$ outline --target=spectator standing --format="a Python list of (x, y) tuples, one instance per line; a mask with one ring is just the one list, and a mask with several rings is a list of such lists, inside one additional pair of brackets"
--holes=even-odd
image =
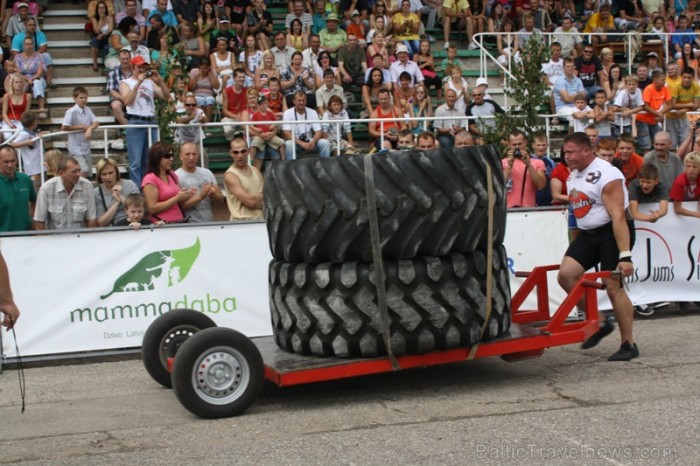
[(599, 136), (606, 137), (612, 137), (612, 123), (615, 119), (615, 114), (613, 105), (607, 100), (607, 96), (605, 90), (600, 90), (596, 92), (593, 110), (593, 120), (594, 122), (592, 130), (587, 129), (591, 126), (588, 126), (585, 131), (587, 135), (591, 131), (595, 131), (595, 138), (591, 142), (592, 146)]
[(637, 144), (640, 150), (649, 150), (651, 146), (651, 142), (655, 136), (661, 129), (660, 125), (663, 121), (666, 113), (672, 109), (671, 102), (672, 97), (670, 91), (665, 84), (665, 75), (661, 72), (653, 72), (652, 79), (652, 84), (646, 87), (643, 93), (644, 107), (644, 112), (640, 113), (636, 115), (636, 121), (638, 132)]
[(119, 52), (119, 65), (110, 71), (107, 79), (106, 88), (110, 98), (110, 107), (115, 118), (120, 125), (127, 125), (127, 120), (125, 114), (125, 105), (120, 92), (120, 83), (125, 80), (130, 78), (132, 74), (131, 61), (131, 56), (127, 49)]
[(259, 170), (249, 164), (247, 143), (243, 137), (237, 137), (230, 142), (230, 151), (233, 161), (231, 166), (224, 175), (224, 181), (226, 188), (226, 198), (231, 221), (240, 220), (263, 220), (263, 177)]
[(620, 91), (616, 96), (613, 102), (613, 111), (617, 114), (615, 124), (612, 128), (612, 135), (627, 134), (633, 134), (632, 126), (635, 122), (633, 121), (634, 115), (639, 114), (644, 108), (643, 92), (638, 88), (638, 77), (634, 75), (630, 75), (625, 78), (625, 89)]
[(519, 130), (513, 130), (508, 137), (508, 143), (509, 147), (506, 156), (502, 161), (502, 165), (506, 182), (508, 208), (519, 207), (536, 207), (536, 191), (546, 186), (545, 164), (540, 160), (533, 159), (528, 151), (525, 135)]
[(37, 195), (30, 177), (24, 173), (17, 172), (18, 157), (15, 149), (10, 146), (1, 146), (0, 151), (0, 232), (25, 231), (31, 229)]
[(88, 178), (92, 175), (91, 150), (91, 141), (92, 133), (100, 124), (91, 109), (87, 106), (88, 98), (88, 92), (85, 87), (79, 86), (73, 89), (73, 98), (75, 105), (66, 111), (62, 124), (61, 131), (79, 131), (68, 134), (68, 142), (67, 146), (69, 155), (76, 159), (80, 163), (82, 172), (81, 176)]
[(53, 230), (97, 227), (96, 208), (93, 187), (89, 181), (80, 177), (81, 169), (78, 161), (68, 155), (58, 162), (58, 175), (42, 185), (38, 194), (36, 208), (34, 215), (34, 226), (36, 230)]
[[(667, 214), (668, 208), (668, 198), (669, 194), (668, 189), (659, 179), (659, 174), (655, 166), (650, 164), (646, 164), (641, 167), (639, 177), (630, 184), (629, 189), (630, 213), (634, 220), (654, 223), (659, 219)], [(648, 211), (645, 213), (639, 211), (640, 204), (649, 204), (652, 203), (659, 203), (658, 210)]]
[(649, 164), (655, 166), (657, 170), (660, 179), (664, 186), (668, 187), (672, 186), (674, 181), (683, 171), (683, 163), (680, 158), (676, 153), (671, 151), (672, 145), (671, 137), (669, 133), (664, 131), (660, 131), (655, 135), (654, 142), (654, 150), (645, 154), (643, 160), (645, 164)]
[(180, 158), (182, 165), (175, 173), (179, 180), (180, 187), (191, 191), (193, 195), (182, 204), (184, 215), (193, 223), (210, 222), (214, 220), (212, 207), (212, 203), (223, 203), (224, 197), (213, 173), (209, 170), (198, 166), (200, 157), (197, 144), (187, 142), (180, 147)]
[(688, 137), (690, 130), (687, 113), (697, 111), (700, 107), (700, 84), (694, 80), (695, 76), (695, 71), (691, 68), (687, 67), (682, 72), (680, 84), (670, 86), (672, 101), (672, 109), (666, 115), (666, 128), (670, 134), (671, 142), (671, 148), (676, 149), (682, 141)]
[[(322, 131), (320, 123), (307, 123), (307, 121), (320, 120), (316, 111), (307, 107), (307, 96), (304, 91), (300, 90), (293, 95), (293, 102), (294, 106), (285, 111), (282, 120), (285, 122), (283, 126), (283, 134), (285, 141), (285, 153), (287, 157), (292, 159), (296, 158), (296, 153), (301, 152), (317, 152), (321, 158), (326, 158), (330, 156), (330, 145), (328, 140), (322, 138)], [(299, 60), (302, 58), (299, 53)]]
[(126, 219), (126, 213), (124, 205), (124, 199), (131, 194), (140, 194), (139, 188), (132, 180), (121, 180), (119, 173), (119, 166), (113, 159), (107, 158), (103, 158), (96, 164), (96, 173), (97, 185), (94, 189), (94, 194), (96, 206), (96, 212), (97, 226), (104, 227), (104, 226), (115, 225), (120, 221)]
[(129, 161), (129, 178), (139, 186), (148, 166), (148, 149), (153, 142), (157, 141), (157, 135), (155, 129), (150, 129), (150, 139), (149, 135), (149, 128), (135, 126), (156, 124), (155, 113), (155, 98), (170, 100), (169, 91), (158, 73), (151, 72), (143, 57), (137, 56), (130, 61), (133, 68), (133, 75), (120, 83), (120, 93), (121, 99), (126, 105), (126, 118), (129, 126), (126, 130), (126, 137), (127, 153)]

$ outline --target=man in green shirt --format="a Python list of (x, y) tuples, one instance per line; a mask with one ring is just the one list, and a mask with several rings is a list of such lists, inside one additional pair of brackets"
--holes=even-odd
[(321, 48), (329, 52), (334, 57), (336, 57), (338, 49), (347, 43), (346, 32), (338, 27), (338, 17), (333, 13), (331, 13), (326, 20), (326, 28), (320, 31), (319, 35), (321, 42)]
[(29, 230), (32, 224), (32, 219), (37, 196), (31, 179), (27, 174), (17, 172), (17, 152), (10, 146), (3, 146), (0, 150), (0, 232), (22, 231)]

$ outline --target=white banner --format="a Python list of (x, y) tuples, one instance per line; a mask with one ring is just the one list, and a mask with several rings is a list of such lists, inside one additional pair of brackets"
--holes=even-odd
[[(264, 223), (183, 227), (136, 231), (96, 231), (77, 234), (62, 234), (3, 238), (2, 249), (9, 266), (15, 298), (22, 313), (16, 329), (20, 353), (30, 356), (138, 347), (148, 326), (159, 314), (175, 308), (190, 308), (204, 312), (220, 326), (233, 327), (249, 336), (271, 335), (267, 281), (268, 265), (271, 258)], [(655, 224), (637, 222), (637, 242), (634, 248), (635, 275), (630, 281), (631, 296), (635, 304), (662, 301), (700, 301), (700, 244), (695, 232), (700, 232), (700, 220), (677, 216), (670, 212)], [(524, 280), (511, 276), (516, 271), (527, 271), (539, 265), (559, 264), (568, 244), (568, 230), (565, 210), (509, 212), (505, 241), (511, 278), (511, 289), (516, 290)], [(550, 309), (555, 310), (565, 295), (556, 282), (556, 273), (550, 273)], [(2, 351), (9, 357), (16, 356), (10, 334), (4, 334)], [(535, 309), (534, 295), (524, 305)], [(600, 306), (606, 308), (606, 300), (601, 292)], [(688, 203), (688, 208), (697, 208), (697, 204)]]

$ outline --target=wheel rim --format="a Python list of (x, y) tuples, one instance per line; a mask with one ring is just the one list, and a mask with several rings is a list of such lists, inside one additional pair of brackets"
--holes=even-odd
[(249, 363), (242, 353), (232, 347), (219, 346), (208, 350), (199, 357), (193, 367), (192, 382), (196, 393), (202, 400), (215, 405), (224, 405), (232, 402), (241, 396), (251, 381), (251, 371)]
[(169, 330), (166, 335), (164, 335), (159, 346), (159, 358), (164, 367), (168, 366), (167, 359), (175, 356), (180, 346), (189, 338), (202, 329), (193, 325), (180, 325)]

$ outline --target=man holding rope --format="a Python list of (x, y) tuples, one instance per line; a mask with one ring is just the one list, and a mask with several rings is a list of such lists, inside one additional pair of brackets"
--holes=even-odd
[[(629, 277), (633, 272), (632, 255), (631, 250), (634, 243), (634, 224), (626, 215), (629, 200), (622, 173), (610, 164), (596, 157), (592, 150), (589, 139), (584, 133), (576, 132), (564, 138), (563, 154), (571, 173), (567, 181), (569, 201), (581, 232), (569, 247), (561, 264), (558, 279), (560, 285), (568, 292), (572, 289), (585, 271), (598, 264), (602, 270), (616, 271), (620, 273), (603, 280), (620, 329), (621, 343), (620, 349), (607, 360), (613, 361), (627, 361), (639, 356), (639, 350), (633, 339), (633, 306), (622, 285), (624, 277)], [(593, 347), (615, 330), (612, 317), (602, 320), (601, 328), (581, 345), (584, 350)]]
[(0, 251), (0, 313), (4, 314), (4, 318), (2, 322), (2, 326), (5, 326), (8, 330), (12, 328), (19, 317), (20, 313), (14, 301), (10, 284), (9, 274), (5, 260)]

